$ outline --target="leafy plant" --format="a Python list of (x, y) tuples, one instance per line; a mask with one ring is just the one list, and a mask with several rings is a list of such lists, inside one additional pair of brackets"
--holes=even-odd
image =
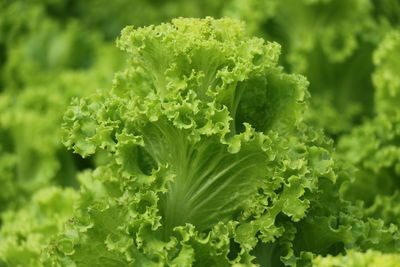
[(349, 266), (398, 266), (400, 251), (399, 210), (400, 166), (400, 60), (399, 5), (397, 0), (327, 0), (133, 1), (18, 0), (0, 2), (0, 182), (3, 187), (0, 196), (0, 266)]

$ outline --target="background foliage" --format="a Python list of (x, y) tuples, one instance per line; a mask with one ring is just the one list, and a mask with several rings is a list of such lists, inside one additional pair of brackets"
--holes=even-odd
[[(0, 185), (0, 266), (140, 266), (241, 265), (259, 264), (263, 266), (398, 266), (400, 249), (400, 12), (399, 0), (154, 0), (77, 1), (73, 0), (0, 0)], [(139, 125), (153, 123), (150, 113), (157, 117), (164, 131), (170, 131), (171, 144), (181, 130), (202, 146), (205, 133), (196, 128), (206, 118), (213, 123), (207, 130), (213, 139), (204, 146), (204, 151), (220, 151), (220, 166), (238, 159), (220, 148), (227, 144), (244, 158), (251, 153), (256, 164), (267, 158), (264, 150), (249, 139), (269, 140), (270, 169), (256, 168), (276, 178), (270, 192), (260, 184), (245, 191), (251, 203), (234, 200), (220, 200), (226, 205), (242, 211), (242, 218), (231, 212), (212, 211), (222, 219), (201, 219), (214, 202), (206, 203), (205, 210), (182, 221), (167, 208), (182, 199), (163, 199), (165, 185), (151, 182), (146, 187), (131, 179), (138, 172), (128, 163), (133, 160), (129, 152), (141, 143), (128, 133), (134, 128), (137, 135), (149, 136), (145, 142), (171, 150), (175, 149), (151, 140), (159, 132)], [(237, 73), (229, 73), (224, 77), (257, 89), (245, 96), (237, 117), (231, 118), (228, 113), (234, 113), (221, 92), (215, 94), (216, 102), (204, 97), (200, 104), (185, 94), (176, 100), (172, 93), (162, 96), (175, 105), (159, 107), (144, 91), (136, 93), (149, 98), (142, 104), (126, 88), (150, 86), (148, 74), (156, 71), (161, 61), (169, 67), (168, 79), (175, 82), (171, 90), (181, 90), (182, 81), (190, 91), (205, 83), (199, 73), (206, 70), (197, 60), (211, 52), (222, 57), (209, 58), (209, 62), (219, 62), (221, 66), (235, 66)], [(177, 17), (218, 18), (226, 17), (244, 21), (246, 25), (224, 22), (219, 26), (237, 39), (216, 40), (211, 49), (207, 38), (196, 34), (196, 29), (203, 21), (180, 21), (192, 29), (193, 34), (179, 36), (173, 29), (160, 29), (177, 43), (157, 43), (155, 33), (140, 27), (168, 22)], [(182, 160), (158, 155), (158, 172), (152, 172), (153, 161), (140, 154), (140, 171), (168, 183)], [(256, 93), (266, 82), (259, 77), (269, 77), (272, 93), (281, 88), (296, 88), (297, 95), (287, 101), (280, 95), (275, 102)], [(157, 60), (151, 65), (152, 58), (133, 53), (137, 47), (134, 38), (156, 44)], [(158, 206), (165, 216), (174, 220), (161, 222), (168, 231), (155, 236), (156, 228), (140, 230), (136, 224), (155, 225)], [(252, 68), (253, 61), (239, 52), (238, 42), (247, 42), (245, 48), (260, 54), (259, 66)], [(140, 252), (132, 252), (132, 234), (151, 243)], [(192, 53), (190, 63), (181, 59), (186, 45), (193, 47), (199, 43), (207, 47)], [(235, 123), (237, 139), (221, 141), (232, 129), (231, 119)], [(200, 76), (181, 81), (181, 73), (189, 77), (188, 66)], [(168, 126), (174, 112), (185, 115), (184, 120), (174, 119), (174, 126)], [(271, 214), (272, 207), (277, 207), (276, 215), (262, 221), (259, 217), (266, 213)], [(129, 222), (128, 209), (139, 214), (136, 222)], [(170, 235), (176, 225), (175, 238), (168, 243), (164, 235)], [(271, 118), (261, 112), (268, 108), (277, 112)], [(133, 104), (153, 107), (143, 111), (136, 111)], [(263, 44), (250, 36), (256, 36), (271, 42)], [(267, 208), (259, 204), (266, 198), (271, 199)], [(259, 107), (253, 107), (253, 98), (260, 99)], [(226, 63), (225, 57), (234, 57), (238, 61)], [(118, 218), (119, 224), (106, 221), (111, 217)], [(197, 115), (190, 112), (196, 108), (205, 112)], [(257, 171), (248, 171), (248, 177), (256, 177)], [(235, 174), (232, 184), (236, 183), (241, 175)], [(129, 24), (135, 27), (125, 29), (121, 37), (121, 30)], [(208, 242), (204, 241), (203, 233), (208, 233)], [(245, 127), (241, 122), (249, 122), (252, 127)], [(211, 110), (221, 113), (211, 117)], [(150, 203), (142, 207), (143, 198)], [(112, 228), (120, 229), (110, 236)], [(194, 228), (183, 223), (192, 223)]]

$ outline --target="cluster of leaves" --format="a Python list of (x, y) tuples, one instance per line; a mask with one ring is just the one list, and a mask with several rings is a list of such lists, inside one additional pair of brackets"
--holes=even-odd
[(0, 266), (398, 266), (400, 258), (400, 4), (397, 0), (225, 0), (190, 1), (176, 0), (154, 1), (54, 0), (14, 1), (0, 0), (0, 183), (4, 186), (0, 198)]

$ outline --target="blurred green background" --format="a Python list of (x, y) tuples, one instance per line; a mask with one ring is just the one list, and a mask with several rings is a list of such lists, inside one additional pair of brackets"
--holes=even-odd
[[(336, 142), (338, 155), (354, 166), (358, 166), (353, 187), (359, 189), (357, 196), (351, 195), (355, 200), (361, 199), (371, 207), (377, 207), (385, 201), (399, 201), (395, 194), (400, 187), (400, 128), (399, 124), (400, 88), (400, 47), (399, 43), (400, 1), (394, 0), (179, 0), (83, 0), (0, 0), (0, 214), (0, 258), (19, 257), (21, 266), (36, 266), (35, 258), (51, 233), (55, 233), (70, 214), (79, 184), (77, 177), (83, 170), (94, 167), (104, 159), (101, 152), (90, 158), (83, 159), (69, 151), (61, 143), (61, 127), (63, 115), (72, 98), (94, 95), (97, 90), (108, 90), (111, 86), (114, 73), (124, 68), (125, 62), (124, 56), (114, 45), (123, 27), (130, 25), (137, 27), (165, 22), (177, 17), (231, 17), (246, 21), (249, 34), (278, 42), (282, 47), (281, 60), (287, 71), (304, 74), (310, 82), (311, 104), (305, 116), (309, 124), (321, 129)], [(381, 212), (378, 208), (371, 208), (371, 215)], [(56, 215), (56, 220), (48, 219)]]

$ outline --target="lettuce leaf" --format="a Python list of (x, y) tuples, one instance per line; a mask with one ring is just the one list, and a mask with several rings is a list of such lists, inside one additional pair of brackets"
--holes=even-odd
[(152, 266), (179, 266), (202, 265), (227, 266), (234, 263), (255, 264), (253, 251), (257, 244), (273, 242), (284, 233), (284, 221), (296, 222), (304, 217), (309, 206), (309, 195), (316, 191), (319, 178), (334, 181), (333, 161), (330, 156), (331, 144), (319, 133), (315, 133), (301, 122), (307, 99), (307, 82), (302, 76), (286, 74), (278, 64), (279, 45), (246, 36), (243, 24), (232, 19), (175, 19), (170, 23), (135, 29), (129, 26), (123, 30), (118, 46), (129, 53), (129, 67), (115, 76), (112, 91), (101, 91), (90, 99), (75, 99), (64, 117), (64, 143), (85, 158), (99, 150), (108, 151), (108, 163), (86, 174), (81, 193), (81, 202), (75, 212), (74, 221), (66, 225), (66, 230), (53, 241), (56, 245), (46, 253), (45, 264), (52, 265), (102, 266), (106, 261), (109, 266), (141, 265)]

